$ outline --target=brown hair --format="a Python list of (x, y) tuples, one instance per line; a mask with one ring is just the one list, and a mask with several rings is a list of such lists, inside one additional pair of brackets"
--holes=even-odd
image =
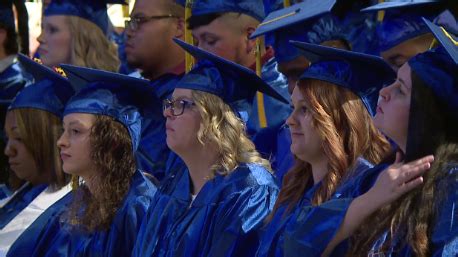
[(113, 42), (110, 42), (101, 29), (91, 22), (87, 20), (74, 16), (66, 16), (69, 25), (69, 29), (72, 36), (72, 53), (71, 58), (73, 65), (98, 69), (114, 72), (118, 70), (120, 63), (117, 52), (117, 48)]
[(120, 123), (116, 121), (112, 117), (101, 115), (97, 115), (90, 134), (91, 152), (91, 158), (96, 168), (95, 179), (99, 184), (95, 192), (91, 193), (86, 185), (80, 186), (75, 193), (75, 197), (64, 218), (69, 223), (89, 232), (108, 229), (117, 211), (129, 189), (131, 179), (136, 169), (131, 140), (128, 130)]
[[(356, 163), (358, 157), (363, 157), (374, 164), (382, 160), (390, 150), (389, 144), (382, 134), (376, 129), (372, 122), (371, 117), (360, 98), (351, 91), (324, 81), (308, 79), (299, 81), (298, 86), (308, 104), (312, 119), (312, 124), (323, 142), (323, 148), (328, 160), (328, 172), (324, 178), (320, 187), (313, 196), (312, 204), (317, 205), (329, 199), (335, 191), (346, 174)], [(310, 164), (296, 159), (296, 163), (285, 176), (282, 187), (274, 208), (274, 213), (280, 205), (287, 204), (289, 212), (303, 195), (307, 187), (313, 183), (313, 179)]]
[(219, 162), (212, 167), (212, 171), (216, 174), (227, 175), (235, 169), (241, 163), (256, 163), (271, 171), (270, 163), (266, 160), (260, 157), (260, 154), (256, 150), (252, 141), (247, 137), (245, 125), (236, 115), (229, 105), (225, 104), (222, 99), (212, 94), (193, 90), (192, 97), (196, 104), (202, 118), (202, 122), (198, 134), (198, 140), (203, 144), (210, 143), (216, 145), (220, 157)]
[(374, 243), (386, 231), (391, 232), (380, 250), (385, 252), (390, 246), (393, 234), (400, 238), (411, 247), (415, 256), (424, 257), (431, 255), (431, 235), (434, 227), (432, 225), (436, 222), (438, 209), (447, 195), (451, 192), (450, 184), (457, 180), (457, 173), (448, 174), (449, 169), (458, 165), (458, 137), (456, 130), (458, 123), (452, 111), (445, 111), (444, 102), (439, 100), (428, 86), (412, 71), (412, 98), (409, 119), (409, 140), (418, 141), (413, 147), (407, 146), (407, 152), (405, 161), (413, 160), (429, 154), (434, 154), (435, 159), (430, 168), (423, 176), (423, 184), (417, 188), (409, 192), (396, 201), (383, 207), (365, 220), (351, 239), (351, 247), (348, 256), (367, 256)]
[(60, 188), (69, 182), (69, 177), (62, 169), (62, 163), (59, 150), (57, 146), (57, 141), (61, 134), (62, 128), (62, 123), (59, 117), (46, 111), (29, 108), (11, 110), (15, 116), (20, 134), (23, 139), (24, 144), (27, 149), (32, 155), (40, 173), (50, 172), (51, 176), (51, 181), (49, 181), (49, 185), (56, 188)]

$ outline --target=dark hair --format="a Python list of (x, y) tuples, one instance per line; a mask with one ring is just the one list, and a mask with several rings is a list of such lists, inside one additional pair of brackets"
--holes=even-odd
[(4, 29), (6, 32), (6, 39), (3, 46), (5, 48), (5, 52), (8, 56), (9, 55), (17, 54), (19, 51), (18, 39), (17, 34), (14, 27), (9, 27), (1, 23), (0, 24), (0, 29)]
[(91, 131), (90, 138), (91, 148), (91, 158), (96, 168), (96, 179), (99, 183), (96, 193), (90, 192), (86, 185), (80, 186), (75, 193), (74, 199), (67, 213), (63, 220), (73, 225), (78, 225), (79, 228), (89, 232), (108, 229), (116, 213), (129, 189), (131, 178), (135, 172), (136, 168), (132, 147), (131, 139), (127, 129), (120, 123), (108, 116), (100, 115), (96, 115), (96, 119)]
[[(391, 231), (396, 234), (396, 238), (403, 238), (412, 249), (415, 256), (430, 256), (431, 241), (430, 237), (439, 207), (448, 194), (447, 182), (456, 179), (451, 177), (456, 175), (446, 173), (451, 165), (458, 165), (458, 136), (455, 129), (458, 125), (457, 119), (452, 116), (452, 112), (447, 110), (444, 103), (439, 100), (428, 86), (412, 71), (412, 96), (409, 120), (409, 133), (405, 160), (412, 160), (430, 154), (435, 154), (435, 159), (429, 171), (425, 173), (423, 185), (406, 194), (396, 201), (382, 208), (366, 219), (355, 233), (351, 239), (351, 246), (348, 256), (367, 256), (374, 243), (385, 231)], [(392, 237), (388, 238), (380, 250), (384, 251), (390, 246)]]
[(188, 29), (192, 30), (202, 26), (208, 25), (216, 19), (220, 17), (226, 13), (210, 13), (212, 14), (200, 15), (196, 16), (192, 15), (187, 21), (189, 25), (188, 24)]

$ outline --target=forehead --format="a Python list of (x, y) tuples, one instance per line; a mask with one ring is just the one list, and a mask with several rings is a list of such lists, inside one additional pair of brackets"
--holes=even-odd
[(305, 100), (305, 99), (301, 91), (300, 90), (300, 86), (298, 85), (295, 87), (294, 87), (291, 97), (291, 98), (293, 102), (297, 102)]
[(141, 14), (150, 15), (154, 13), (159, 13), (165, 11), (167, 5), (166, 1), (170, 1), (171, 0), (136, 0), (135, 3), (134, 7), (132, 11), (131, 16), (137, 14)]
[(63, 121), (63, 123), (67, 125), (72, 124), (81, 124), (87, 126), (91, 126), (95, 121), (95, 115), (91, 114), (83, 113), (72, 113), (64, 116)]
[(172, 98), (176, 99), (181, 98), (192, 98), (192, 90), (190, 89), (176, 88), (173, 93), (172, 96)]

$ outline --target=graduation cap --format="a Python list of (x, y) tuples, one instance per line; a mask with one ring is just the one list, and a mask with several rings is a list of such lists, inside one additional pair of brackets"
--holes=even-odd
[(385, 11), (383, 20), (377, 28), (377, 34), (380, 42), (379, 47), (380, 52), (386, 51), (396, 46), (405, 41), (429, 32), (429, 30), (426, 25), (422, 20), (422, 16), (432, 19), (445, 9), (441, 0), (411, 0), (409, 1), (393, 1), (380, 3), (361, 10), (363, 12), (372, 12)]
[(0, 4), (0, 23), (9, 28), (15, 28), (14, 16), (12, 8), (12, 2), (8, 2), (8, 4)]
[(192, 16), (198, 16), (219, 13), (231, 12), (242, 13), (250, 16), (260, 21), (264, 19), (265, 15), (264, 8), (264, 4), (262, 0), (240, 0), (236, 1), (218, 0), (193, 0), (192, 3)]
[(36, 62), (24, 55), (18, 54), (18, 60), (25, 71), (34, 77), (34, 84), (33, 84), (21, 90), (12, 102), (9, 108), (10, 109), (30, 108), (42, 110), (52, 113), (59, 117), (62, 117), (65, 105), (74, 93), (74, 90), (67, 79), (47, 67)]
[(278, 62), (286, 62), (292, 60), (301, 55), (299, 51), (290, 45), (289, 41), (292, 40), (316, 44), (320, 44), (325, 41), (332, 40), (347, 39), (342, 31), (341, 23), (336, 16), (331, 13), (338, 0), (306, 0), (304, 1), (273, 12), (268, 15), (258, 27), (251, 37), (252, 38), (258, 37), (265, 34), (274, 36), (273, 42), (273, 46), (275, 50), (275, 56)]
[(107, 4), (128, 4), (123, 0), (52, 0), (50, 4), (46, 8), (44, 12), (44, 16), (59, 15), (63, 15), (76, 16), (90, 21), (100, 27), (105, 34), (108, 30), (109, 26), (109, 20), (107, 12)]
[(299, 79), (314, 79), (328, 82), (345, 88), (353, 92), (360, 97), (371, 115), (375, 115), (375, 110), (380, 89), (386, 84), (393, 82), (396, 77), (395, 73), (385, 61), (381, 57), (329, 47), (311, 44), (302, 42), (292, 41), (291, 43), (301, 51), (312, 63), (310, 67), (305, 70)]
[(142, 118), (157, 117), (162, 117), (162, 104), (155, 93), (155, 89), (149, 85), (149, 81), (115, 73), (99, 70), (69, 65), (61, 65), (68, 76), (71, 83), (75, 87), (80, 89), (68, 102), (64, 112), (64, 116), (73, 113), (85, 113), (109, 116), (122, 124), (127, 128), (132, 140), (133, 151), (135, 152), (140, 141), (141, 131), (141, 122)]
[(197, 59), (200, 60), (189, 73), (188, 73), (177, 83), (176, 88), (183, 88), (201, 91), (213, 94), (221, 98), (226, 103), (231, 105), (237, 101), (247, 99), (252, 100), (257, 91), (264, 93), (285, 103), (289, 103), (288, 99), (285, 98), (279, 93), (265, 82), (251, 70), (245, 67), (230, 61), (186, 43), (178, 39), (174, 39), (175, 42)]
[(444, 48), (457, 65), (458, 65), (458, 37), (447, 31), (442, 27), (440, 27), (436, 25), (424, 18), (423, 19), (423, 20), (430, 30), (434, 35), (439, 42)]

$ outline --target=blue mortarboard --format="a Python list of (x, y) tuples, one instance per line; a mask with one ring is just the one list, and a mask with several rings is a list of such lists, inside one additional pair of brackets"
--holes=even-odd
[(430, 30), (434, 35), (436, 38), (445, 49), (453, 60), (458, 66), (458, 37), (448, 32), (443, 28), (436, 25), (426, 19), (422, 18)]
[(312, 65), (304, 71), (299, 79), (313, 79), (325, 81), (350, 90), (359, 96), (366, 106), (370, 114), (374, 115), (380, 89), (386, 84), (391, 83), (396, 78), (396, 74), (382, 58), (375, 56), (339, 49), (323, 46), (300, 42), (290, 42), (295, 46), (300, 49), (307, 58), (312, 61)]
[(109, 26), (109, 20), (107, 12), (107, 4), (126, 4), (125, 0), (52, 0), (50, 4), (46, 8), (44, 12), (44, 16), (59, 15), (63, 15), (76, 16), (90, 21), (100, 27), (105, 34), (108, 30)]
[(405, 41), (429, 32), (428, 28), (422, 20), (422, 16), (432, 19), (445, 9), (441, 7), (443, 3), (439, 0), (411, 0), (407, 1), (393, 1), (380, 3), (360, 10), (364, 12), (368, 12), (385, 11), (384, 19), (377, 28), (377, 33), (379, 40), (379, 48), (380, 52), (386, 51)]
[(122, 124), (127, 128), (132, 140), (132, 146), (135, 153), (140, 141), (141, 131), (141, 122), (142, 118), (162, 116), (162, 104), (155, 94), (154, 88), (149, 85), (149, 81), (115, 73), (88, 68), (66, 65), (61, 65), (68, 76), (70, 81), (75, 88), (81, 88), (68, 102), (64, 112), (64, 116), (71, 113), (85, 113), (109, 116)]
[(24, 88), (15, 98), (8, 109), (31, 108), (43, 110), (54, 114), (59, 117), (62, 117), (65, 105), (74, 93), (74, 90), (67, 79), (47, 67), (36, 62), (24, 55), (20, 54), (19, 53), (18, 58), (25, 71), (34, 77), (34, 84)]
[(289, 40), (292, 40), (316, 44), (320, 44), (325, 41), (332, 40), (345, 39), (341, 26), (341, 22), (331, 12), (333, 8), (336, 4), (337, 0), (324, 0), (320, 1), (312, 0), (307, 0), (293, 5), (270, 13), (258, 27), (256, 31), (250, 36), (253, 38), (266, 34), (274, 34), (274, 39), (273, 46), (275, 50), (275, 56), (278, 62), (286, 62), (292, 60), (301, 55), (297, 48), (290, 46)]
[(267, 84), (258, 76), (254, 72), (243, 66), (227, 60), (177, 39), (174, 39), (175, 42), (192, 55), (199, 61), (189, 73), (188, 73), (177, 83), (176, 88), (183, 88), (202, 91), (213, 94), (219, 97), (226, 103), (230, 105), (240, 100), (248, 99), (251, 101), (254, 97), (257, 91), (264, 93), (285, 103), (289, 103), (288, 99), (286, 99), (274, 89)]
[(264, 5), (262, 0), (240, 0), (236, 1), (218, 0), (194, 0), (192, 4), (192, 16), (198, 16), (217, 13), (233, 12), (246, 14), (260, 21), (264, 19), (265, 15), (264, 10)]
[(2, 24), (7, 27), (11, 28), (15, 28), (14, 16), (12, 8), (12, 2), (10, 1), (7, 2), (9, 3), (0, 4), (0, 24)]

